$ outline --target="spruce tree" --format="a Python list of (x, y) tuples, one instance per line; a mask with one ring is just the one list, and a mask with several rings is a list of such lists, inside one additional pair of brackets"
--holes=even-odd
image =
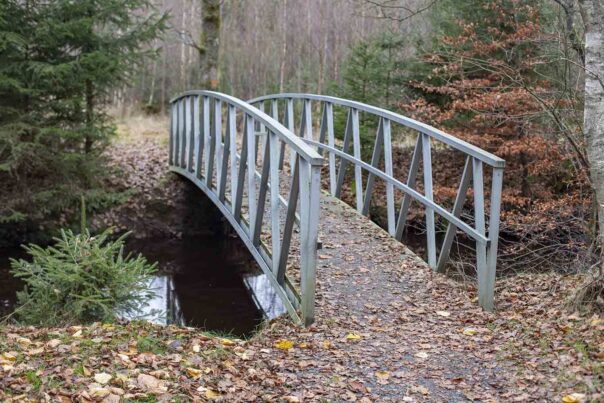
[(0, 186), (0, 244), (4, 233), (14, 232), (14, 224), (56, 223), (58, 217), (76, 207), (82, 194), (87, 195), (89, 206), (105, 204), (108, 195), (99, 190), (99, 176), (104, 170), (98, 157), (114, 131), (113, 125), (103, 111), (109, 90), (126, 81), (151, 52), (147, 45), (164, 31), (166, 16), (154, 11), (151, 0), (56, 0), (51, 2), (36, 0), (5, 0), (0, 5)]

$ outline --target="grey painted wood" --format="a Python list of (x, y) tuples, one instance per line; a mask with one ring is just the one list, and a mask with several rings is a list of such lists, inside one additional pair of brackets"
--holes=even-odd
[[(325, 103), (325, 104), (328, 146), (335, 147), (334, 127), (333, 116), (333, 106), (330, 102)], [(328, 157), (329, 161), (329, 167), (330, 193), (335, 196), (337, 183), (336, 174), (336, 167), (335, 156), (333, 153), (329, 153)]]
[[(433, 186), (431, 154), (431, 139), (427, 134), (423, 133), (421, 134), (422, 142), (422, 156), (423, 166), (424, 188), (424, 192), (426, 199), (433, 201)], [(428, 263), (432, 268), (436, 268), (437, 261), (436, 260), (435, 220), (434, 208), (428, 207), (425, 209), (426, 221), (427, 249), (428, 257)]]
[(268, 185), (270, 170), (270, 156), (271, 150), (269, 141), (264, 141), (264, 148), (262, 156), (262, 168), (258, 193), (257, 200), (256, 212), (254, 215), (253, 225), (250, 227), (253, 228), (252, 241), (254, 245), (259, 246), (260, 244), (260, 238), (263, 221), (265, 210), (266, 197), (268, 190)]
[[(377, 168), (379, 164), (380, 159), (383, 145), (383, 123), (381, 118), (378, 124), (374, 145), (371, 162), (372, 166)], [(366, 216), (369, 214), (369, 211), (371, 200), (373, 193), (373, 188), (375, 180), (375, 175), (369, 173), (365, 190), (365, 194), (363, 203), (362, 214)]]
[(180, 101), (179, 116), (179, 120), (182, 124), (179, 127), (180, 148), (179, 153), (179, 166), (182, 168), (186, 168), (186, 147), (187, 139), (186, 141), (187, 128), (186, 123), (187, 125), (186, 118), (186, 97)]
[[(346, 168), (349, 160), (345, 158), (340, 158), (337, 181), (335, 191), (335, 197), (341, 198), (341, 193), (344, 181), (346, 174)], [(348, 110), (347, 119), (345, 128), (343, 144), (342, 151), (344, 154), (348, 154), (348, 152), (352, 135), (352, 110)]]
[(285, 274), (292, 236), (295, 220), (295, 215), (297, 207), (299, 188), (299, 157), (296, 156), (294, 165), (292, 166), (292, 170), (290, 190), (287, 206), (286, 218), (283, 230), (283, 235), (278, 265), (277, 278), (279, 283), (283, 284), (285, 280)]
[(194, 116), (193, 125), (194, 129), (196, 146), (195, 166), (196, 172), (196, 177), (201, 179), (202, 177), (203, 156), (202, 158), (204, 142), (202, 138), (201, 131), (200, 100), (200, 96), (194, 96), (193, 112)]
[[(417, 138), (417, 139), (410, 166), (407, 178), (407, 186), (414, 190), (419, 168), (419, 164), (422, 152), (422, 138), (420, 133)], [(407, 219), (408, 210), (412, 199), (409, 194), (404, 194), (399, 213), (396, 227), (395, 238), (400, 241), (402, 238)]]
[[(359, 113), (357, 109), (351, 108), (352, 127), (353, 147), (353, 154), (356, 160), (361, 160), (361, 145), (360, 141), (359, 118)], [(362, 169), (360, 165), (354, 163), (355, 184), (356, 208), (358, 212), (363, 212), (363, 186)]]
[[(391, 127), (390, 122), (387, 118), (382, 118), (384, 146), (384, 160), (385, 172), (389, 177), (393, 177), (392, 145), (391, 144)], [(389, 182), (386, 183), (387, 211), (388, 232), (391, 236), (395, 236), (396, 232), (395, 214), (394, 195), (394, 185)]]
[[(484, 197), (483, 174), (483, 164), (480, 160), (473, 158), (473, 183), (474, 197), (475, 225), (476, 231), (483, 235), (486, 235)], [(476, 241), (476, 262), (478, 282), (478, 294), (479, 302), (486, 310), (492, 310), (493, 301), (489, 299), (486, 293), (488, 289), (489, 275), (487, 272), (487, 242)]]
[[(472, 157), (468, 156), (466, 159), (460, 183), (452, 211), (452, 214), (457, 217), (460, 217), (466, 199), (466, 195), (471, 183), (473, 166), (472, 168)], [(441, 249), (437, 266), (437, 271), (444, 272), (445, 266), (449, 258), (450, 250), (453, 242), (457, 227), (449, 221)]]
[(270, 154), (270, 207), (271, 229), (271, 243), (272, 269), (275, 274), (277, 274), (279, 266), (281, 239), (280, 223), (281, 215), (280, 206), (281, 208), (280, 191), (280, 166), (282, 153), (281, 152), (281, 145), (278, 136), (272, 132), (269, 132), (268, 144), (270, 145), (269, 150), (273, 150)]
[(193, 103), (194, 105), (194, 97), (190, 97), (187, 101), (187, 117), (189, 132), (188, 153), (188, 157), (187, 168), (190, 172), (194, 172), (195, 167), (194, 166), (195, 135), (195, 128), (194, 124), (195, 120)]

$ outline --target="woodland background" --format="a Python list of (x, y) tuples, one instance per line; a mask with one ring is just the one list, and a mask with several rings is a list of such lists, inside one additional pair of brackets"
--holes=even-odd
[[(82, 1), (79, 8), (61, 0), (54, 9), (34, 0), (9, 2), (1, 19), (0, 66), (0, 177), (3, 187), (0, 215), (2, 244), (42, 238), (59, 226), (69, 225), (83, 194), (92, 213), (126, 200), (128, 193), (109, 188), (104, 178), (103, 151), (115, 132), (114, 119), (136, 115), (165, 116), (170, 97), (188, 88), (213, 88), (244, 99), (276, 92), (306, 92), (341, 96), (389, 109), (434, 125), (506, 159), (502, 223), (501, 273), (528, 270), (588, 271), (598, 264), (597, 217), (583, 125), (585, 76), (584, 3), (567, 0), (245, 0), (150, 0)], [(455, 193), (461, 161), (449, 160), (445, 152), (435, 158), (436, 198), (445, 204)], [(95, 60), (106, 60), (105, 64), (77, 83), (72, 83), (75, 69), (86, 70), (71, 51), (53, 55), (51, 51), (74, 41)], [(412, 148), (401, 145), (395, 152), (398, 176), (404, 177)], [(69, 35), (50, 37), (32, 18), (62, 27)], [(76, 13), (83, 25), (74, 28), (59, 20), (60, 4), (63, 13)], [(117, 14), (124, 31), (108, 32), (94, 27), (109, 25)], [(372, 218), (379, 223), (383, 217), (383, 203), (377, 198), (372, 208)], [(22, 52), (19, 43), (44, 37), (47, 41)], [(414, 231), (422, 232), (421, 212), (417, 210)], [(49, 100), (63, 102), (61, 107), (52, 106)], [(10, 59), (22, 61), (16, 70)], [(466, 272), (459, 258), (458, 272)], [(465, 254), (462, 240), (459, 255)]]

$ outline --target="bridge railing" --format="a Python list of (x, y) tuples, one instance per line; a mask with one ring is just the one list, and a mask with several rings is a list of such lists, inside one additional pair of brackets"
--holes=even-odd
[[(171, 121), (169, 161), (170, 169), (186, 177), (198, 186), (217, 206), (235, 229), (273, 285), (291, 316), (308, 325), (314, 320), (315, 281), (319, 212), (320, 176), (323, 159), (320, 154), (276, 120), (247, 103), (225, 94), (207, 91), (188, 91), (171, 100)], [(299, 271), (290, 276), (286, 272), (292, 241), (299, 250)], [(289, 175), (283, 175), (279, 158), (286, 150), (293, 156)], [(262, 150), (258, 150), (259, 136), (265, 139)], [(298, 309), (303, 317), (297, 316)], [(298, 226), (298, 234), (293, 230)]]
[[(308, 94), (287, 93), (264, 96), (247, 101), (263, 110), (268, 103), (274, 118), (282, 121), (291, 132), (296, 130), (295, 119), (298, 123), (297, 133), (306, 143), (315, 147), (321, 153), (328, 152), (329, 190), (333, 196), (341, 198), (344, 182), (347, 176), (347, 165), (352, 164), (354, 175), (352, 190), (358, 212), (368, 216), (376, 179), (380, 179), (385, 182), (387, 221), (387, 231), (399, 241), (402, 237), (407, 221), (411, 201), (415, 200), (425, 207), (427, 260), (430, 266), (442, 272), (449, 258), (456, 231), (461, 230), (475, 241), (479, 302), (484, 309), (492, 311), (494, 303), (494, 287), (497, 259), (502, 181), (505, 161), (479, 148), (428, 125), (389, 111), (354, 101), (327, 96)], [(451, 211), (434, 201), (432, 152), (436, 150), (450, 149), (465, 156), (465, 164)], [(407, 131), (411, 130), (416, 136), (414, 150), (405, 182), (394, 177), (393, 142), (394, 124)], [(360, 113), (378, 122), (371, 159), (368, 163), (362, 160)], [(340, 148), (336, 143), (334, 128), (334, 107), (347, 115)], [(470, 187), (473, 191), (473, 223), (464, 221), (461, 214)], [(437, 232), (435, 213), (447, 223), (439, 250), (437, 248)], [(491, 170), (490, 203), (485, 207), (485, 166)], [(313, 111), (321, 111), (318, 127), (318, 135), (313, 125)], [(403, 192), (397, 214), (395, 210), (395, 190)], [(421, 167), (423, 177), (423, 192), (415, 185)], [(284, 111), (280, 120), (279, 107)], [(365, 187), (362, 181), (366, 176)], [(285, 158), (282, 151), (280, 158)]]

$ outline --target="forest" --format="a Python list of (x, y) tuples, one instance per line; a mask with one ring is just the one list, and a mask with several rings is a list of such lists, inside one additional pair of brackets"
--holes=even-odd
[[(0, 390), (2, 401), (17, 401), (20, 395), (34, 399), (102, 401), (535, 401), (594, 402), (604, 398), (604, 1), (594, 0), (2, 0), (0, 10), (0, 305)], [(306, 329), (283, 318), (255, 321), (249, 330), (237, 333), (230, 324), (213, 328), (186, 318), (161, 325), (130, 319), (155, 294), (150, 284), (165, 275), (173, 281), (203, 260), (214, 270), (256, 265), (242, 243), (212, 252), (236, 236), (217, 212), (188, 185), (167, 170), (178, 94), (192, 90), (209, 90), (245, 101), (270, 94), (319, 94), (367, 104), (426, 124), (504, 160), (494, 312), (485, 312), (478, 305), (479, 252), (470, 236), (457, 233), (443, 275), (405, 266), (399, 242), (388, 252), (366, 251), (376, 264), (346, 258), (351, 241), (319, 237), (316, 323)], [(478, 229), (477, 190), (464, 188), (460, 207), (456, 199), (466, 158), (445, 145), (432, 145), (430, 182), (425, 164), (416, 170), (420, 180), (411, 182), (416, 133), (406, 129), (392, 129), (391, 176), (415, 188), (448, 211), (459, 208), (459, 218)], [(422, 260), (430, 261), (429, 209), (414, 201), (404, 209), (405, 192), (376, 180), (365, 214), (384, 231), (392, 230), (395, 211), (405, 211), (407, 226), (395, 237)], [(357, 122), (360, 148), (354, 156), (386, 172), (389, 166), (375, 153), (384, 119), (363, 115)], [(302, 138), (304, 117), (316, 135), (323, 129), (325, 112), (318, 103), (293, 108), (295, 128), (288, 126), (285, 108), (268, 112), (268, 102), (260, 107)], [(348, 163), (340, 199), (351, 206), (371, 177)], [(348, 288), (341, 275), (360, 287), (365, 283), (346, 264), (383, 284), (406, 284), (395, 290), (366, 288), (374, 300)], [(347, 152), (350, 114), (333, 109), (334, 145)], [(158, 251), (173, 257), (176, 244), (190, 245), (196, 242), (208, 244), (184, 263), (164, 262)], [(493, 210), (490, 170), (484, 180), (486, 216)], [(448, 222), (440, 216), (433, 223), (438, 241), (446, 237)], [(323, 190), (331, 189), (328, 157), (320, 173)], [(374, 241), (383, 235), (358, 223), (357, 230)], [(242, 124), (213, 118), (211, 129)], [(331, 302), (352, 297), (349, 312)], [(244, 145), (232, 145), (241, 155), (229, 161), (243, 163)], [(297, 270), (300, 264), (294, 257), (286, 266)], [(228, 305), (227, 296), (216, 294), (215, 300)], [(292, 177), (299, 167), (287, 159)]]

